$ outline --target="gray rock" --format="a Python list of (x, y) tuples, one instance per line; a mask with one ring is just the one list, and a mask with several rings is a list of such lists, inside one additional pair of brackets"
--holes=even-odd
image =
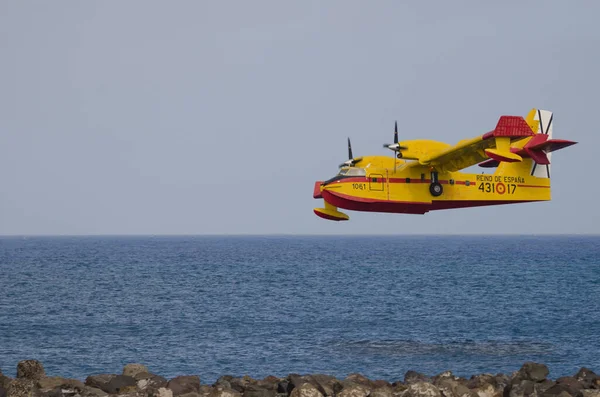
[(375, 389), (370, 392), (369, 397), (393, 397), (393, 391), (391, 387), (389, 386), (382, 386), (384, 387), (379, 387)]
[(173, 397), (173, 391), (167, 388), (163, 387), (160, 388), (152, 392), (152, 394), (148, 394), (148, 396), (153, 397)]
[[(556, 380), (556, 384), (564, 385), (566, 386), (576, 393), (577, 393), (581, 390), (584, 389), (584, 384), (580, 381), (573, 377), (561, 377)], [(570, 390), (569, 393), (571, 393)]]
[(572, 388), (567, 384), (558, 384), (558, 383), (538, 395), (541, 397), (557, 397), (563, 394), (567, 394), (571, 396), (571, 397), (575, 397), (579, 395), (579, 391)]
[(370, 388), (360, 384), (354, 384), (349, 386), (345, 386), (342, 391), (337, 394), (337, 397), (367, 397), (370, 393)]
[(423, 382), (410, 383), (404, 395), (406, 397), (442, 397), (442, 393), (437, 387), (430, 383)]
[(589, 369), (584, 367), (582, 367), (577, 373), (574, 377), (583, 384), (584, 389), (600, 389), (600, 375), (598, 375)]
[[(262, 385), (258, 384), (248, 384), (245, 388), (243, 393), (243, 397), (275, 397), (277, 393), (277, 390), (269, 384), (263, 384)], [(277, 385), (272, 385), (275, 386)]]
[(535, 382), (540, 382), (545, 380), (549, 373), (548, 367), (546, 365), (533, 362), (526, 362), (517, 373), (517, 377), (524, 380), (529, 380)]
[(208, 385), (201, 385), (198, 393), (200, 396), (201, 397), (209, 397), (213, 390), (213, 387), (212, 387)]
[(535, 391), (534, 382), (530, 380), (522, 380), (516, 377), (511, 384), (506, 387), (504, 391), (504, 397), (528, 397), (534, 395)]
[(248, 376), (244, 376), (240, 378), (238, 377), (234, 377), (229, 380), (229, 384), (231, 385), (231, 389), (235, 390), (241, 393), (243, 393), (247, 386), (251, 384), (255, 384), (257, 381)]
[(84, 389), (85, 385), (80, 381), (75, 379), (71, 379), (58, 377), (44, 377), (37, 381), (37, 385), (42, 392), (47, 392), (51, 390), (58, 388), (68, 390), (62, 394), (71, 394), (70, 391), (74, 394), (79, 393)]
[(353, 374), (348, 375), (345, 380), (349, 381), (356, 384), (364, 386), (370, 389), (373, 388), (373, 382), (369, 379), (362, 375), (357, 373), (353, 373)]
[(581, 391), (582, 397), (600, 397), (600, 390), (597, 390), (589, 389), (587, 390), (583, 390)]
[[(146, 394), (151, 394), (157, 392), (161, 388), (166, 387), (168, 382), (164, 377), (157, 375), (145, 373), (138, 373), (134, 379), (140, 378), (142, 379), (137, 380), (137, 388), (142, 391), (146, 391)], [(146, 378), (146, 374), (149, 376)]]
[(43, 365), (39, 361), (35, 360), (26, 360), (20, 361), (17, 365), (17, 378), (21, 379), (21, 378), (34, 380), (38, 380), (45, 376), (45, 371)]
[(403, 397), (407, 389), (408, 389), (408, 385), (405, 384), (400, 382), (399, 382), (392, 384), (392, 395), (395, 397)]
[(215, 386), (209, 395), (209, 397), (241, 397), (241, 395), (238, 391), (220, 386)]
[(103, 374), (99, 375), (95, 375), (86, 377), (85, 385), (91, 387), (100, 389), (109, 394), (113, 394), (122, 393), (120, 394), (129, 393), (135, 391), (137, 387), (137, 382), (133, 377), (121, 375), (109, 374)]
[(404, 377), (404, 383), (408, 385), (416, 383), (423, 382), (431, 383), (432, 379), (427, 376), (423, 374), (413, 371), (407, 371)]
[(342, 383), (336, 378), (334, 376), (321, 374), (310, 375), (310, 380), (312, 384), (316, 386), (319, 391), (325, 396), (334, 396), (340, 392), (343, 388)]
[[(287, 379), (289, 383), (288, 386), (288, 394), (292, 393), (293, 389), (297, 388), (306, 383), (313, 385), (323, 396), (327, 395), (327, 392), (321, 384), (317, 380), (314, 375), (310, 375), (302, 376), (295, 374), (290, 374)], [(317, 376), (323, 377), (323, 375), (319, 375)]]
[(88, 386), (84, 386), (84, 388), (81, 393), (80, 393), (82, 397), (104, 397), (108, 396), (108, 393), (100, 389)]
[(36, 386), (36, 381), (31, 379), (25, 378), (19, 378), (17, 379), (11, 380), (6, 391), (6, 397), (38, 397), (42, 395), (39, 390)]
[(317, 387), (310, 383), (304, 383), (296, 387), (292, 391), (289, 397), (323, 397), (324, 395), (319, 391)]
[(179, 376), (168, 381), (167, 386), (168, 389), (172, 390), (174, 396), (179, 396), (187, 393), (194, 392), (198, 393), (200, 386), (200, 377), (193, 375), (189, 376)]
[(200, 397), (200, 394), (196, 392), (191, 392), (189, 393), (183, 394), (179, 397)]
[(478, 395), (466, 386), (462, 384), (450, 377), (444, 377), (442, 378), (438, 378), (436, 385), (445, 397), (478, 397)]
[(149, 372), (147, 367), (141, 364), (135, 363), (131, 363), (124, 366), (122, 375), (134, 377), (135, 378), (137, 374), (143, 373), (147, 373)]

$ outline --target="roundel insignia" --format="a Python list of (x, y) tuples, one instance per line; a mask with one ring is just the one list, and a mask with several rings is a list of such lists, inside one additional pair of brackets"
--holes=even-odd
[(499, 183), (496, 185), (496, 189), (497, 193), (502, 194), (504, 194), (506, 190), (506, 188), (504, 184), (503, 183)]

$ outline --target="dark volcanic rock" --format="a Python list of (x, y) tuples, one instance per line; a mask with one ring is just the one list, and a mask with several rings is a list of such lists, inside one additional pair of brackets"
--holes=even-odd
[(102, 374), (100, 375), (88, 376), (85, 382), (85, 385), (91, 387), (99, 389), (109, 394), (125, 393), (132, 391), (136, 388), (137, 384), (136, 380), (132, 377), (128, 376), (111, 374)]
[(198, 392), (200, 388), (200, 378), (197, 376), (179, 376), (172, 379), (167, 383), (167, 388), (173, 391), (173, 396), (180, 396), (180, 395), (192, 392)]
[(45, 376), (45, 371), (43, 365), (39, 361), (35, 360), (25, 360), (19, 362), (17, 366), (17, 378), (21, 378), (34, 380), (38, 380)]

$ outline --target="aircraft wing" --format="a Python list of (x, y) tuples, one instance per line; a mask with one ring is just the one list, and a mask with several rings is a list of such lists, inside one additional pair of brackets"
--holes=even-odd
[(475, 165), (491, 158), (498, 161), (521, 161), (521, 157), (510, 151), (510, 142), (534, 135), (534, 133), (523, 117), (517, 116), (501, 116), (495, 129), (481, 136), (459, 142), (455, 145), (449, 148), (432, 153), (418, 159), (419, 165), (429, 165), (437, 168), (441, 170), (453, 172)]

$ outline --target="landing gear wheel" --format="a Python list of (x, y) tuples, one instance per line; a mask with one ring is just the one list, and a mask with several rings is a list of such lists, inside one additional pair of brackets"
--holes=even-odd
[(441, 184), (438, 182), (432, 182), (430, 185), (429, 189), (432, 196), (436, 197), (440, 196), (443, 192), (443, 188)]

